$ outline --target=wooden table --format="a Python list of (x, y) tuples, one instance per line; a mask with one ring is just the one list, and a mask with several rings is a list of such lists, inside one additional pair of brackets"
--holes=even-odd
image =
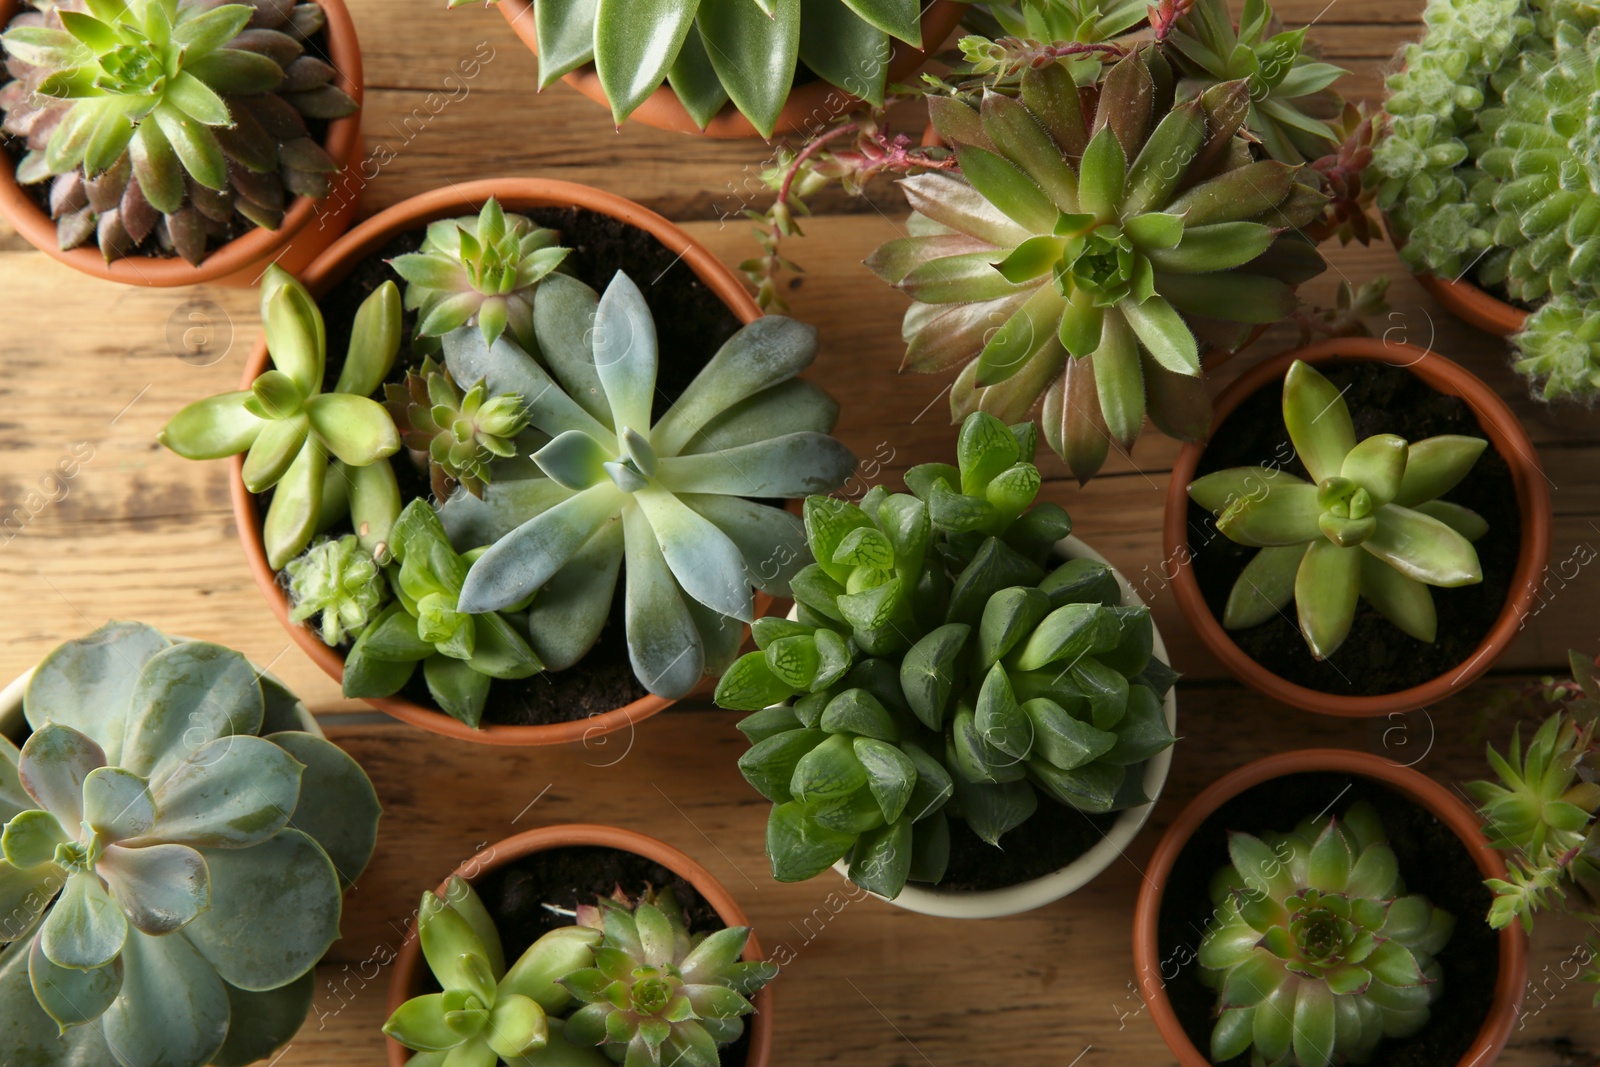
[[(1220, 774), (1265, 753), (1324, 743), (1381, 752), (1452, 784), (1484, 773), (1476, 711), (1495, 690), (1560, 667), (1568, 646), (1595, 653), (1600, 566), (1563, 581), (1600, 541), (1600, 425), (1590, 410), (1540, 407), (1507, 367), (1504, 344), (1459, 324), (1426, 296), (1385, 245), (1328, 250), (1335, 269), (1305, 289), (1310, 300), (1328, 303), (1337, 280), (1392, 277), (1390, 333), (1463, 361), (1511, 401), (1539, 447), (1556, 511), (1547, 601), (1491, 675), (1445, 707), (1370, 723), (1330, 721), (1259, 699), (1227, 677), (1187, 630), (1169, 593), (1151, 580), (1154, 611), (1180, 671), (1180, 741), (1170, 783), (1145, 831), (1121, 861), (1079, 894), (1030, 914), (979, 924), (924, 918), (863, 898), (831, 874), (797, 886), (773, 883), (761, 851), (767, 804), (740, 779), (733, 762), (744, 747), (732, 714), (684, 704), (624, 735), (561, 750), (495, 750), (423, 734), (349, 702), (279, 629), (251, 580), (234, 531), (223, 463), (189, 463), (156, 446), (155, 433), (183, 403), (234, 387), (259, 326), (253, 293), (207, 287), (175, 292), (124, 288), (82, 277), (33, 250), (0, 223), (0, 455), (0, 606), (13, 636), (0, 649), (0, 682), (19, 674), (55, 645), (116, 617), (235, 646), (291, 684), (370, 773), (386, 807), (376, 858), (346, 904), (344, 936), (324, 966), (314, 1016), (277, 1062), (287, 1067), (381, 1063), (386, 971), (419, 893), (483, 844), (532, 826), (578, 820), (617, 823), (657, 836), (699, 858), (742, 900), (766, 946), (787, 945), (794, 957), (776, 986), (777, 1065), (948, 1066), (1005, 1064), (1149, 1065), (1171, 1061), (1134, 992), (1129, 933), (1133, 899), (1156, 836), (1189, 797)], [(497, 14), (469, 8), (447, 14), (442, 0), (349, 0), (365, 46), (368, 149), (393, 157), (366, 191), (363, 214), (442, 184), (499, 174), (557, 177), (604, 186), (674, 217), (730, 264), (753, 254), (739, 195), (769, 156), (761, 143), (701, 141), (632, 126), (615, 133), (608, 114), (561, 85), (535, 96), (535, 62)], [(951, 455), (942, 379), (897, 375), (902, 297), (874, 280), (858, 263), (895, 229), (905, 209), (888, 189), (874, 203), (831, 199), (790, 252), (810, 269), (787, 293), (795, 315), (822, 327), (823, 353), (813, 373), (844, 403), (839, 435), (861, 455), (887, 458), (877, 479), (896, 483), (906, 466)], [(1152, 431), (1083, 490), (1048, 456), (1045, 495), (1070, 509), (1078, 532), (1139, 583), (1156, 572), (1163, 493), (1176, 445)], [(1556, 968), (1581, 942), (1583, 927), (1549, 919), (1535, 933), (1529, 1008), (1502, 1062), (1531, 1067), (1600, 1063), (1600, 1016), (1588, 1009), (1592, 987), (1563, 987)], [(1416, 32), (1421, 0), (1285, 0), (1280, 11), (1291, 26), (1316, 18), (1313, 38), (1348, 69), (1351, 96), (1375, 98), (1391, 55)], [(1221, 376), (1294, 344), (1294, 329), (1280, 325)], [(184, 330), (212, 331), (205, 356), (182, 358)], [(82, 467), (70, 481), (55, 476), (58, 461), (77, 455)], [(479, 75), (463, 80), (459, 64), (477, 55)]]

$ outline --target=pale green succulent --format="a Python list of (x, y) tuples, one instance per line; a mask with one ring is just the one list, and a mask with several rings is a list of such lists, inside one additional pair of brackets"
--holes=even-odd
[(504, 611), (532, 597), (527, 629), (532, 647), (552, 670), (571, 666), (592, 647), (607, 619), (625, 557), (627, 640), (634, 673), (650, 692), (674, 698), (684, 696), (707, 671), (718, 673), (734, 658), (753, 609), (752, 586), (787, 596), (789, 578), (805, 562), (801, 523), (783, 510), (747, 499), (796, 496), (837, 487), (855, 466), (855, 457), (829, 434), (838, 409), (822, 390), (794, 378), (816, 355), (816, 331), (784, 317), (766, 316), (736, 332), (659, 420), (652, 417), (658, 361), (654, 324), (641, 292), (620, 272), (601, 298), (577, 281), (551, 276), (534, 310), (544, 367), (504, 338), (490, 347), (474, 329), (459, 329), (443, 339), (447, 364), (457, 381), (485, 381), (491, 394), (521, 396), (529, 411), (529, 425), (549, 440), (532, 458), (543, 477), (493, 480), (483, 500), (457, 493), (440, 510), (457, 546), (488, 546), (465, 577), (458, 606), (465, 612)]
[(354, 533), (335, 538), (323, 538), (286, 565), (284, 572), (288, 582), (291, 622), (302, 623), (318, 616), (317, 632), (326, 645), (337, 647), (367, 626), (387, 598), (388, 590), (380, 567), (369, 551), (364, 551)]
[[(1013, 3), (975, 4), (962, 23), (973, 26), (982, 34), (963, 37), (959, 44), (972, 73), (1003, 78), (1011, 78), (1015, 61), (1007, 45), (1041, 45), (1060, 42), (1092, 43), (1109, 42), (1139, 27), (1147, 18), (1152, 5), (1143, 0), (1017, 0)], [(1092, 53), (1067, 61), (1078, 85), (1091, 85), (1097, 80), (1103, 67), (1099, 55)], [(1012, 40), (1001, 41), (1002, 34)]]
[(175, 642), (141, 624), (114, 623), (52, 652), (34, 673), (23, 702), (32, 734), (20, 750), (0, 739), (0, 816), (6, 818), (0, 867), (0, 942), (0, 1039), (8, 1066), (45, 1067), (116, 1063), (124, 1067), (233, 1067), (267, 1057), (294, 1035), (312, 1002), (314, 967), (338, 935), (342, 891), (360, 874), (372, 852), (380, 808), (370, 782), (348, 755), (307, 729), (310, 719), (295, 697), (232, 650), (201, 642)]
[[(372, 549), (384, 540), (399, 508), (399, 490), (386, 459), (400, 449), (401, 439), (389, 414), (371, 396), (389, 373), (400, 346), (401, 313), (398, 289), (390, 282), (379, 287), (357, 310), (345, 363), (333, 389), (324, 393), (325, 331), (321, 312), (304, 286), (276, 264), (267, 269), (260, 296), (271, 368), (256, 378), (249, 389), (221, 394), (188, 405), (175, 415), (157, 437), (162, 444), (187, 459), (217, 459), (246, 452), (242, 473), (245, 487), (253, 493), (274, 490), (262, 531), (269, 566), (279, 570), (309, 545), (315, 534), (343, 516), (336, 510), (324, 511), (324, 498), (348, 510), (363, 546)], [(331, 468), (345, 484), (329, 490), (330, 457), (339, 462)]]
[(1231, 865), (1218, 872), (1211, 886), (1218, 920), (1205, 934), (1197, 953), (1203, 980), (1218, 991), (1218, 1018), (1211, 1037), (1210, 1058), (1220, 1064), (1248, 1052), (1254, 1067), (1310, 1067), (1369, 1062), (1384, 1039), (1411, 1036), (1424, 1026), (1442, 990), (1437, 955), (1453, 934), (1455, 919), (1420, 895), (1408, 893), (1379, 815), (1364, 801), (1353, 804), (1342, 818), (1328, 816), (1305, 818), (1292, 833), (1255, 836), (1235, 831), (1228, 840)]
[(516, 455), (514, 438), (527, 425), (527, 414), (519, 396), (489, 396), (486, 383), (480, 380), (464, 393), (444, 368), (426, 356), (420, 368), (408, 371), (402, 383), (385, 384), (385, 404), (407, 448), (426, 459), (433, 495), (440, 503), (448, 498), (458, 484), (481, 499), (495, 459)]
[(1518, 350), (1512, 366), (1533, 382), (1535, 394), (1542, 400), (1573, 399), (1590, 403), (1600, 395), (1600, 301), (1581, 299), (1569, 293), (1551, 299), (1529, 316), (1522, 330), (1511, 338)]

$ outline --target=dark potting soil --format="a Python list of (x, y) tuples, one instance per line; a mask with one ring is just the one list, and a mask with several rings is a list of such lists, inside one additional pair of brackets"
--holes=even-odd
[[(605, 215), (573, 207), (519, 211), (540, 225), (560, 231), (561, 243), (573, 249), (563, 268), (601, 293), (620, 269), (639, 285), (655, 319), (661, 356), (654, 407), (655, 418), (666, 411), (741, 322), (680, 258), (648, 233)], [(493, 680), (483, 722), (504, 725), (535, 725), (576, 721), (623, 706), (648, 695), (633, 673), (626, 644), (623, 597), (617, 596), (597, 643), (579, 663), (563, 671), (542, 672), (524, 680)], [(425, 230), (403, 232), (356, 265), (349, 275), (320, 298), (328, 339), (324, 386), (330, 389), (341, 371), (357, 309), (384, 281), (400, 281), (386, 261), (420, 248)], [(430, 497), (427, 469), (403, 452), (392, 460), (403, 500)], [(438, 710), (419, 669), (399, 695), (418, 705)], [(397, 382), (421, 360), (404, 345), (389, 380)], [(417, 315), (404, 313), (403, 338), (412, 338)], [(270, 493), (258, 496), (258, 513), (263, 519)]]
[[(1297, 625), (1292, 605), (1269, 622), (1228, 634), (1249, 657), (1287, 681), (1323, 692), (1348, 696), (1384, 694), (1420, 685), (1469, 661), (1507, 601), (1520, 548), (1520, 515), (1509, 465), (1491, 444), (1464, 479), (1443, 498), (1472, 509), (1489, 521), (1489, 532), (1474, 543), (1483, 573), (1482, 583), (1452, 589), (1430, 588), (1439, 622), (1434, 644), (1407, 636), (1362, 599), (1348, 638), (1327, 662), (1314, 660)], [(1413, 442), (1442, 433), (1485, 437), (1477, 417), (1463, 400), (1437, 392), (1403, 368), (1366, 363), (1319, 368), (1345, 394), (1359, 440), (1376, 433), (1391, 432)], [(1282, 418), (1282, 384), (1276, 381), (1247, 398), (1215, 432), (1201, 457), (1195, 476), (1239, 466), (1274, 465), (1305, 480), (1309, 477), (1293, 451)], [(1188, 513), (1189, 547), (1199, 588), (1214, 616), (1220, 621), (1231, 589), (1257, 549), (1239, 545), (1218, 532), (1211, 514), (1190, 500)]]
[[(1227, 833), (1237, 831), (1255, 834), (1290, 831), (1301, 818), (1329, 809), (1337, 816), (1362, 799), (1373, 805), (1384, 824), (1408, 893), (1420, 893), (1456, 918), (1456, 930), (1438, 957), (1444, 989), (1423, 1029), (1409, 1038), (1383, 1041), (1372, 1062), (1388, 1067), (1449, 1067), (1459, 1062), (1478, 1032), (1491, 1007), (1499, 963), (1499, 936), (1484, 921), (1492, 899), (1467, 847), (1426, 809), (1372, 779), (1321, 772), (1293, 775), (1263, 783), (1226, 802), (1203, 823), (1180, 853), (1165, 887), (1158, 923), (1160, 970), (1171, 1005), (1190, 1040), (1201, 1050), (1208, 1050), (1215, 1017), (1216, 992), (1202, 984), (1195, 954), (1214, 913), (1208, 886), (1215, 872), (1228, 864)], [(1241, 1067), (1249, 1062), (1248, 1054), (1228, 1062)]]
[[(542, 935), (573, 923), (571, 917), (550, 911), (546, 904), (572, 911), (579, 904), (594, 904), (598, 898), (610, 895), (619, 887), (632, 898), (649, 889), (671, 889), (682, 907), (684, 921), (691, 934), (712, 933), (727, 925), (691, 884), (667, 868), (634, 853), (604, 847), (574, 846), (532, 854), (485, 873), (474, 885), (499, 930), (508, 966)], [(722, 1050), (721, 1064), (734, 1067), (747, 1061), (748, 1027), (743, 1037)]]
[(1002, 837), (1000, 848), (983, 841), (962, 818), (950, 818), (950, 858), (944, 879), (935, 885), (922, 883), (925, 887), (944, 892), (973, 892), (1004, 888), (1048, 875), (1068, 865), (1098, 843), (1109, 831), (1118, 813), (1092, 815), (1042, 797), (1034, 815)]

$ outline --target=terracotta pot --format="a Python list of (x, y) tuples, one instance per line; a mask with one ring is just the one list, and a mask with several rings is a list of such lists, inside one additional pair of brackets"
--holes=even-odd
[[(709, 251), (665, 218), (615, 194), (565, 181), (507, 178), (457, 184), (406, 200), (361, 223), (319, 258), (300, 276), (311, 292), (318, 297), (347, 276), (366, 257), (378, 251), (398, 233), (420, 229), (439, 218), (476, 214), (489, 196), (497, 197), (506, 210), (577, 207), (614, 218), (649, 233), (675, 253), (744, 324), (762, 315), (740, 280)], [(674, 701), (649, 694), (620, 708), (572, 722), (532, 726), (486, 724), (475, 730), (446, 714), (399, 697), (365, 699), (369, 704), (405, 722), (439, 734), (482, 743), (506, 745), (541, 745), (585, 741), (622, 729), (667, 708)], [(235, 519), (250, 568), (271, 609), (301, 649), (333, 679), (342, 680), (344, 661), (342, 652), (323, 643), (312, 629), (289, 621), (287, 595), (266, 559), (254, 496), (243, 487), (243, 455), (233, 457), (230, 483)], [(270, 365), (264, 338), (257, 341), (245, 368), (242, 385), (245, 389)], [(756, 599), (756, 614), (764, 614), (772, 600), (762, 595)]]
[(1509, 466), (1520, 512), (1520, 549), (1508, 597), (1493, 625), (1471, 657), (1458, 668), (1418, 686), (1375, 696), (1340, 696), (1300, 686), (1277, 676), (1238, 647), (1206, 605), (1190, 565), (1187, 523), (1188, 485), (1193, 481), (1205, 443), (1185, 443), (1174, 465), (1165, 507), (1164, 534), (1165, 559), (1175, 561), (1173, 587), (1179, 607), (1204, 644), (1237, 679), (1275, 700), (1314, 712), (1345, 717), (1373, 717), (1419, 709), (1460, 690), (1486, 671), (1511, 643), (1532, 606), (1548, 556), (1551, 512), (1547, 481), (1537, 455), (1519, 421), (1491, 387), (1453, 361), (1418, 347), (1367, 338), (1333, 339), (1279, 355), (1251, 369), (1227, 387), (1216, 400), (1213, 437), (1226, 432), (1225, 420), (1248, 396), (1285, 375), (1297, 358), (1317, 366), (1335, 363), (1380, 363), (1405, 368), (1436, 391), (1463, 399), (1477, 415), (1483, 433)]
[[(453, 872), (473, 884), (485, 873), (531, 854), (573, 846), (598, 846), (640, 855), (675, 872), (692, 886), (729, 927), (751, 925), (738, 903), (714, 876), (689, 856), (658, 840), (629, 830), (596, 824), (564, 824), (526, 831), (486, 848)], [(389, 984), (386, 1018), (407, 1000), (423, 993), (422, 957), (413, 916), (406, 939), (397, 956)], [(757, 1012), (747, 1018), (750, 1051), (744, 1067), (767, 1067), (772, 1045), (772, 989), (769, 984), (752, 997)], [(385, 1038), (389, 1067), (403, 1067), (412, 1053), (393, 1039)], [(764, 958), (753, 930), (742, 953), (745, 960), (755, 961)], [(441, 895), (446, 891), (447, 877), (434, 890)]]
[[(703, 135), (716, 139), (760, 138), (762, 134), (729, 102), (714, 116), (702, 132), (668, 85), (663, 84), (631, 114), (629, 120), (662, 130)], [(814, 133), (834, 117), (847, 113), (862, 103), (861, 99), (820, 79), (793, 88), (774, 128), (774, 137), (795, 132)], [(936, 52), (963, 17), (967, 5), (953, 0), (934, 0), (924, 8), (921, 23), (923, 47), (919, 49), (894, 39), (887, 69), (887, 85), (905, 81)], [(538, 51), (532, 0), (500, 0), (497, 7), (513, 30), (532, 52)], [(563, 76), (562, 80), (596, 103), (611, 107), (592, 62)]]
[[(55, 222), (16, 181), (10, 156), (0, 152), (0, 212), (34, 248), (84, 273), (114, 282), (151, 287), (170, 287), (208, 283), (238, 287), (255, 287), (267, 265), (275, 263), (296, 274), (326, 249), (352, 224), (362, 183), (355, 172), (362, 154), (361, 111), (330, 123), (324, 147), (345, 168), (331, 180), (333, 192), (321, 201), (296, 196), (277, 231), (258, 227), (212, 251), (197, 267), (178, 257), (130, 256), (107, 263), (97, 248), (86, 246), (64, 252), (59, 246)], [(362, 59), (354, 24), (342, 0), (318, 0), (327, 15), (328, 58), (338, 73), (337, 86), (361, 104), (364, 90)], [(0, 0), (0, 27), (17, 13), (21, 0)]]
[[(1053, 873), (1013, 885), (984, 891), (951, 891), (908, 884), (896, 898), (874, 897), (911, 912), (948, 918), (985, 919), (1017, 914), (1050, 904), (1082, 888), (1122, 857), (1147, 820), (1166, 783), (1173, 756), (1171, 746), (1145, 763), (1142, 787), (1151, 802), (1119, 812), (1111, 826), (1093, 847)], [(1057, 543), (1055, 551), (1059, 560), (1086, 558), (1111, 566), (1108, 560), (1079, 538), (1070, 536)], [(1111, 569), (1121, 589), (1123, 607), (1143, 606), (1143, 602), (1122, 572)], [(1177, 733), (1176, 687), (1165, 694), (1162, 710), (1170, 732)], [(1167, 662), (1168, 652), (1159, 630), (1154, 628), (1152, 648), (1154, 657)], [(843, 859), (832, 867), (842, 877), (848, 877), (848, 864)]]
[[(1140, 888), (1134, 919), (1133, 953), (1141, 997), (1162, 1037), (1182, 1067), (1209, 1067), (1210, 1059), (1189, 1040), (1168, 999), (1162, 974), (1163, 948), (1157, 939), (1163, 894), (1176, 861), (1194, 833), (1223, 804), (1247, 790), (1269, 780), (1307, 772), (1334, 772), (1375, 780), (1426, 809), (1453, 832), (1485, 878), (1507, 876), (1504, 861), (1482, 835), (1478, 815), (1440, 785), (1416, 771), (1368, 753), (1339, 749), (1308, 749), (1268, 756), (1238, 769), (1218, 780), (1187, 805), (1159, 841)], [(1481, 1067), (1492, 1062), (1505, 1045), (1516, 1019), (1526, 981), (1527, 945), (1523, 934), (1515, 924), (1499, 931), (1499, 967), (1495, 983), (1493, 1005), (1466, 1054), (1459, 1061), (1460, 1067)]]
[[(1413, 274), (1419, 284), (1458, 318), (1472, 326), (1496, 336), (1508, 337), (1524, 328), (1529, 313), (1490, 294), (1472, 282), (1461, 279), (1452, 280), (1426, 272)], [(1405, 245), (1405, 238), (1399, 235), (1388, 216), (1383, 214), (1384, 229), (1397, 251)]]

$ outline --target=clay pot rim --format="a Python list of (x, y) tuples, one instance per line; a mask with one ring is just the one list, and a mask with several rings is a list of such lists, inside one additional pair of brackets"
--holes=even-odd
[[(1459, 319), (1485, 332), (1502, 337), (1508, 337), (1522, 331), (1530, 313), (1491, 294), (1473, 282), (1466, 280), (1466, 275), (1452, 280), (1429, 272), (1412, 272), (1422, 287)], [(1397, 252), (1408, 242), (1400, 234), (1385, 211), (1382, 216), (1384, 230)]]
[[(1158, 842), (1140, 888), (1134, 918), (1133, 953), (1140, 993), (1163, 1039), (1182, 1067), (1209, 1067), (1211, 1062), (1189, 1039), (1170, 1004), (1161, 975), (1161, 948), (1158, 931), (1161, 904), (1173, 865), (1200, 825), (1228, 800), (1263, 782), (1296, 774), (1330, 771), (1367, 778), (1388, 786), (1431, 813), (1454, 832), (1485, 878), (1506, 876), (1502, 855), (1489, 846), (1475, 813), (1442, 786), (1417, 771), (1369, 753), (1343, 749), (1303, 749), (1263, 757), (1220, 777), (1188, 803)], [(1527, 941), (1519, 927), (1515, 923), (1499, 931), (1499, 966), (1491, 1009), (1472, 1045), (1458, 1063), (1462, 1067), (1491, 1062), (1507, 1042), (1523, 998), (1527, 963)]]
[[(729, 101), (711, 120), (704, 131), (699, 128), (668, 85), (659, 86), (627, 119), (653, 128), (720, 139), (766, 139)], [(823, 124), (863, 103), (862, 99), (821, 79), (792, 88), (773, 130), (772, 139), (796, 132), (815, 133)], [(967, 3), (954, 0), (933, 0), (923, 11), (920, 22), (924, 47), (918, 48), (893, 38), (885, 83), (903, 82), (934, 54), (965, 13)], [(506, 22), (529, 49), (537, 55), (537, 41), (531, 0), (499, 0), (497, 5)], [(561, 80), (594, 102), (609, 109), (609, 102), (592, 61), (563, 76)]]
[[(1462, 689), (1489, 668), (1515, 637), (1535, 598), (1538, 578), (1547, 563), (1551, 522), (1549, 490), (1538, 456), (1516, 416), (1487, 384), (1449, 358), (1415, 346), (1366, 338), (1348, 338), (1325, 341), (1278, 355), (1252, 368), (1224, 389), (1215, 402), (1214, 437), (1242, 400), (1285, 374), (1296, 358), (1314, 364), (1361, 362), (1383, 363), (1407, 369), (1436, 391), (1463, 399), (1479, 418), (1481, 430), (1508, 465), (1517, 494), (1521, 543), (1508, 599), (1472, 657), (1455, 669), (1411, 688), (1370, 696), (1339, 696), (1288, 682), (1251, 658), (1228, 635), (1205, 602), (1188, 562), (1174, 568), (1173, 589), (1181, 611), (1204, 644), (1236, 678), (1273, 699), (1313, 712), (1342, 717), (1372, 717), (1416, 710)], [(1185, 443), (1173, 466), (1162, 525), (1166, 561), (1177, 561), (1189, 557), (1187, 522), (1188, 489), (1206, 445), (1202, 442)]]
[[(436, 218), (476, 212), (492, 194), (508, 209), (540, 207), (577, 207), (614, 218), (647, 232), (676, 254), (744, 324), (761, 317), (761, 311), (737, 277), (698, 241), (664, 217), (616, 194), (571, 182), (544, 179), (500, 178), (456, 184), (405, 200), (368, 219), (343, 236), (303, 273), (302, 282), (318, 296), (348, 275), (360, 261), (378, 249), (396, 233), (416, 228)], [(651, 694), (616, 709), (564, 723), (533, 725), (485, 724), (475, 730), (445, 713), (396, 697), (362, 699), (368, 704), (404, 722), (438, 734), (479, 743), (522, 746), (584, 742), (626, 728), (670, 706), (674, 701)], [(274, 614), (300, 648), (333, 680), (342, 681), (344, 657), (305, 626), (290, 621), (287, 595), (265, 557), (254, 498), (243, 486), (243, 455), (231, 458), (230, 490), (235, 521), (251, 572)], [(269, 365), (264, 337), (258, 338), (245, 367), (241, 388), (246, 388)], [(758, 615), (767, 607), (758, 600)]]
[[(130, 256), (107, 263), (98, 250), (87, 246), (65, 251), (59, 247), (55, 223), (16, 182), (14, 166), (9, 156), (0, 152), (0, 212), (33, 248), (83, 273), (105, 280), (147, 287), (173, 287), (232, 280), (233, 276), (245, 276), (236, 283), (254, 285), (267, 264), (274, 261), (316, 218), (326, 215), (330, 221), (345, 205), (341, 188), (335, 187), (327, 198), (294, 197), (277, 231), (256, 227), (212, 251), (197, 267), (178, 257)], [(359, 109), (351, 115), (331, 121), (323, 146), (332, 158), (348, 168), (360, 157), (364, 77), (361, 50), (354, 23), (343, 0), (317, 0), (327, 16), (328, 53), (340, 88), (354, 99)], [(13, 17), (21, 0), (0, 0), (0, 26)]]
[[(733, 895), (702, 865), (679, 850), (655, 838), (623, 828), (597, 824), (561, 824), (525, 831), (485, 848), (452, 872), (474, 883), (487, 871), (538, 852), (574, 846), (597, 846), (632, 853), (654, 861), (684, 878), (710, 904), (727, 926), (751, 926), (749, 920)], [(413, 915), (390, 979), (385, 1013), (391, 1014), (412, 995), (421, 959)], [(772, 987), (769, 983), (753, 997), (757, 1012), (747, 1020), (750, 1042), (746, 1067), (765, 1067), (770, 1057), (772, 1041)], [(392, 1038), (385, 1038), (389, 1067), (403, 1067), (411, 1053)], [(762, 960), (763, 955), (753, 927), (742, 956), (746, 960)], [(434, 892), (444, 894), (449, 877), (444, 878)]]

